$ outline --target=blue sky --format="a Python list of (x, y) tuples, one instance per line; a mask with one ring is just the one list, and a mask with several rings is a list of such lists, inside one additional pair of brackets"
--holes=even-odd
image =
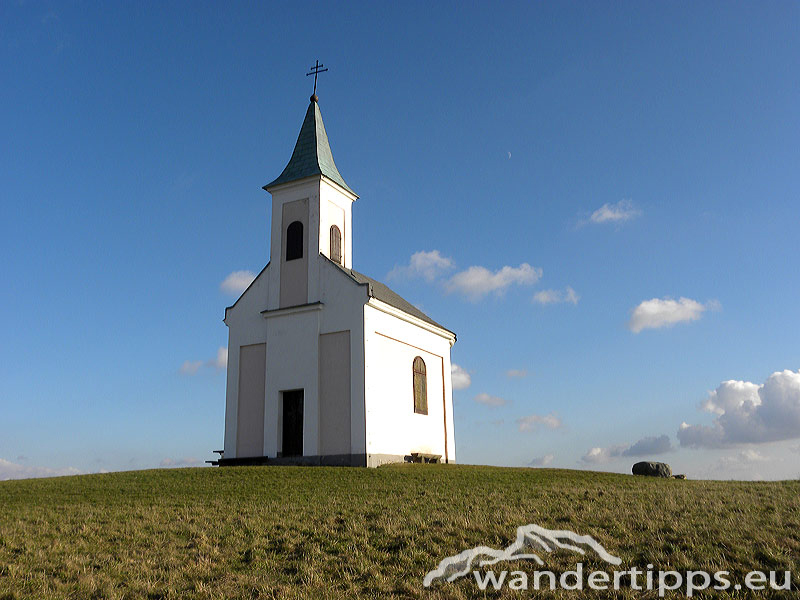
[(318, 94), (338, 168), (361, 198), (354, 206), (354, 268), (390, 284), (460, 336), (452, 358), (469, 376), (454, 394), (459, 462), (625, 470), (640, 457), (660, 459), (695, 478), (792, 478), (800, 476), (800, 273), (797, 267), (800, 184), (800, 6), (795, 3), (280, 3), (6, 3), (0, 4), (0, 174), (1, 311), (5, 315), (0, 355), (0, 477), (200, 464), (223, 444), (225, 309), (236, 298), (220, 285), (234, 271), (258, 272), (268, 260), (270, 198), (260, 187), (280, 173), (291, 153), (312, 89), (305, 72), (318, 58), (331, 70), (320, 78)]

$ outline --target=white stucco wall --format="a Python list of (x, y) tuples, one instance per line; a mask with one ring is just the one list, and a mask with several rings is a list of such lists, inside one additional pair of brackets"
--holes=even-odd
[[(308, 303), (308, 267), (310, 259), (309, 248), (309, 240), (311, 236), (308, 225), (310, 212), (309, 201), (308, 197), (283, 203), (280, 234), (282, 238), (280, 252), (280, 307), (286, 307)], [(287, 237), (288, 227), (293, 222), (299, 222), (303, 225), (302, 238), (302, 257), (286, 261)], [(277, 256), (274, 263), (278, 263)]]
[(239, 346), (266, 342), (266, 371), (264, 423), (264, 456), (276, 457), (281, 448), (280, 392), (285, 390), (304, 389), (304, 414), (303, 455), (314, 456), (320, 453), (319, 402), (319, 335), (350, 330), (350, 379), (351, 425), (350, 454), (366, 453), (364, 394), (363, 306), (367, 300), (366, 288), (356, 284), (337, 267), (324, 257), (318, 255), (310, 260), (309, 269), (317, 274), (318, 304), (278, 309), (262, 314), (268, 303), (271, 264), (227, 313), (226, 322), (229, 328), (229, 355), (226, 397), (225, 458), (236, 458), (236, 440), (238, 397)]
[(352, 268), (352, 241), (351, 237), (352, 225), (352, 205), (355, 197), (347, 193), (336, 185), (322, 179), (320, 186), (320, 196), (321, 200), (320, 207), (319, 251), (330, 259), (330, 239), (329, 234), (331, 225), (338, 225), (342, 234), (342, 243), (343, 265), (347, 268)]
[[(308, 199), (307, 244), (307, 253), (309, 258), (307, 294), (308, 302), (315, 302), (320, 300), (320, 285), (319, 272), (312, 259), (321, 253), (329, 257), (330, 250), (329, 233), (331, 224), (338, 224), (342, 233), (342, 246), (344, 267), (351, 268), (352, 262), (352, 204), (356, 197), (323, 177), (319, 176), (271, 188), (272, 197), (270, 259), (273, 264), (279, 264), (283, 249), (283, 205)], [(280, 303), (280, 270), (275, 268), (270, 275), (270, 286), (268, 304), (269, 309), (279, 308)]]
[(364, 370), (365, 366), (364, 341), (364, 305), (368, 299), (366, 287), (355, 284), (348, 276), (326, 258), (319, 256), (318, 265), (320, 280), (320, 299), (325, 307), (320, 333), (325, 334), (339, 331), (350, 330), (351, 400), (351, 454), (362, 454), (366, 453), (365, 412), (365, 383)]
[(326, 456), (334, 456), (351, 454), (352, 424), (351, 413), (352, 407), (351, 378), (353, 374), (350, 365), (351, 354), (350, 343), (350, 330), (320, 334), (319, 369), (320, 416), (319, 421), (319, 454)]
[[(450, 370), (450, 351), (452, 340), (430, 331), (418, 320), (396, 316), (392, 308), (372, 299), (364, 310), (366, 387), (365, 391), (367, 446), (367, 453), (405, 456), (412, 452), (440, 454), (443, 461), (455, 462), (456, 458), (453, 427), (452, 390)], [(421, 356), (426, 363), (428, 399), (428, 415), (414, 414), (412, 365), (415, 356)], [(445, 449), (445, 423), (448, 442)]]
[(303, 455), (316, 455), (318, 450), (318, 339), (322, 306), (307, 308), (301, 311), (280, 312), (263, 318), (267, 323), (266, 392), (264, 451), (264, 456), (276, 457), (281, 448), (281, 431), (280, 392), (286, 390), (304, 389), (303, 426)]
[[(235, 304), (226, 311), (226, 323), (228, 327), (228, 352), (225, 423), (224, 457), (236, 457), (236, 435), (238, 412), (239, 350), (241, 346), (267, 342), (267, 325), (260, 313), (264, 308), (269, 292), (270, 271), (276, 270), (271, 262), (257, 277), (251, 285)], [(266, 351), (268, 357), (270, 351), (269, 346)]]
[[(316, 285), (311, 274), (313, 259), (319, 252), (318, 243), (319, 211), (317, 207), (319, 203), (319, 182), (312, 179), (308, 179), (282, 186), (273, 192), (272, 197), (270, 240), (270, 264), (280, 266), (285, 244), (284, 239), (284, 226), (283, 222), (284, 206), (299, 201), (308, 200), (308, 213), (305, 225), (304, 236), (306, 240), (306, 252), (309, 258), (308, 267), (308, 284), (306, 292), (309, 298), (316, 296)], [(280, 307), (281, 288), (280, 284), (281, 268), (270, 269), (267, 304), (259, 310), (274, 309)], [(315, 290), (311, 289), (313, 283)]]

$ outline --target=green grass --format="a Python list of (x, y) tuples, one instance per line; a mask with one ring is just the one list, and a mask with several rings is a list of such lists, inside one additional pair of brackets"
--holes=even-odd
[[(662, 480), (591, 472), (436, 465), (404, 465), (372, 469), (267, 467), (161, 470), (0, 482), (0, 598), (332, 598), (357, 597), (450, 598), (503, 597), (578, 597), (577, 593), (481, 592), (472, 578), (423, 588), (421, 579), (445, 557), (477, 545), (504, 547), (513, 542), (517, 526), (533, 523), (552, 529), (568, 529), (591, 536), (623, 560), (623, 567), (654, 565), (656, 569), (730, 571), (734, 580), (751, 570), (792, 570), (795, 598), (800, 570), (800, 482), (747, 483)], [(559, 572), (575, 567), (576, 555), (564, 551), (544, 556), (548, 569)], [(586, 555), (584, 568), (590, 570), (607, 568), (597, 556)], [(532, 572), (534, 563), (516, 562), (508, 567)], [(624, 590), (617, 597), (638, 598), (655, 596)]]

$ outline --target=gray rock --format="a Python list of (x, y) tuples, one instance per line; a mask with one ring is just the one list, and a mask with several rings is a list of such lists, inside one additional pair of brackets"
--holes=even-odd
[(632, 473), (635, 475), (641, 475), (646, 476), (668, 478), (672, 477), (672, 471), (670, 466), (666, 463), (656, 462), (644, 461), (633, 464)]

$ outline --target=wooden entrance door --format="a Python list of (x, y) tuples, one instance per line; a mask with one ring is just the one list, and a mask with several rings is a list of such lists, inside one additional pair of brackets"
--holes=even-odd
[(303, 452), (303, 416), (304, 390), (282, 391), (283, 401), (282, 440), (282, 456), (302, 456)]

